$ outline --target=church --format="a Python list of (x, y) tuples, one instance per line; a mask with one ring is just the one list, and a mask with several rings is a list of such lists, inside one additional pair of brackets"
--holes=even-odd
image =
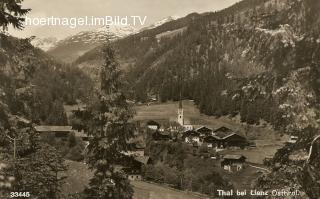
[(186, 120), (185, 120), (184, 116), (184, 112), (182, 100), (179, 101), (178, 114), (177, 120), (178, 124), (179, 124), (183, 127), (184, 127), (185, 130), (193, 130), (193, 128), (194, 128), (192, 124), (190, 124), (190, 121)]

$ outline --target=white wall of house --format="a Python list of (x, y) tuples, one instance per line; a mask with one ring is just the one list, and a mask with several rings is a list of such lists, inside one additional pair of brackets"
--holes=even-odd
[(131, 174), (129, 175), (128, 176), (128, 180), (134, 181), (138, 181), (142, 180), (142, 179), (141, 175), (137, 174)]
[(156, 125), (148, 125), (148, 128), (153, 130), (157, 130), (158, 128), (158, 126)]

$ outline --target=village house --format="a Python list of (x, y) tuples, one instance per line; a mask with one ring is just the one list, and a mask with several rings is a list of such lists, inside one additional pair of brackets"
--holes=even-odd
[(213, 133), (215, 135), (221, 133), (219, 134), (223, 133), (227, 133), (225, 134), (229, 133), (233, 133), (234, 131), (229, 128), (228, 128), (224, 126), (220, 127), (219, 128), (214, 130)]
[(35, 126), (34, 128), (36, 132), (40, 133), (40, 137), (45, 140), (47, 139), (51, 139), (53, 138), (59, 140), (66, 141), (70, 134), (74, 134), (74, 136), (81, 139), (82, 141), (86, 142), (90, 141), (89, 140), (92, 136), (87, 135), (84, 131), (79, 131), (72, 129), (72, 126), (58, 126), (42, 125), (38, 125), (40, 126)]
[(126, 173), (128, 180), (142, 180), (142, 173), (143, 167), (147, 166), (152, 164), (152, 161), (150, 157), (148, 156), (138, 156), (131, 159), (130, 167), (127, 167), (123, 168), (123, 171)]
[(148, 124), (146, 124), (149, 129), (155, 130), (159, 130), (160, 128), (160, 124), (158, 122), (151, 120), (146, 123)]
[(221, 167), (225, 170), (226, 170), (230, 172), (239, 171), (243, 169), (244, 168), (245, 160), (246, 162), (246, 157), (242, 155), (225, 155), (222, 160), (221, 163)]
[(235, 147), (243, 148), (248, 145), (248, 142), (246, 138), (236, 133), (232, 130), (228, 128), (223, 126), (213, 131), (213, 135), (216, 137), (220, 138), (220, 142), (218, 142), (218, 148), (222, 148)]
[(192, 144), (195, 143), (197, 143), (198, 146), (201, 145), (200, 133), (196, 132), (198, 131), (190, 130), (188, 130), (184, 132), (182, 136), (182, 140), (184, 140), (184, 142)]
[(205, 126), (200, 126), (202, 127), (197, 128), (195, 131), (199, 133), (201, 138), (203, 138), (207, 136), (209, 136), (213, 134), (213, 130), (212, 129)]
[(170, 133), (165, 132), (155, 131), (152, 135), (152, 139), (155, 141), (168, 141), (172, 140), (172, 138), (170, 134)]
[(145, 146), (146, 148), (145, 144), (138, 142), (139, 143), (135, 142), (137, 143), (131, 143), (127, 144), (129, 145), (129, 150), (126, 152), (125, 153), (126, 155), (133, 156), (144, 156)]
[(216, 148), (220, 146), (221, 146), (221, 138), (214, 135), (210, 135), (203, 138), (203, 143), (205, 143), (206, 144), (208, 148)]
[(72, 126), (47, 126), (43, 125), (41, 126), (36, 126), (34, 127), (36, 131), (36, 132), (40, 133), (40, 137), (43, 139), (51, 139), (53, 138), (64, 141), (67, 141), (67, 139), (70, 134), (71, 133), (75, 131), (72, 128)]

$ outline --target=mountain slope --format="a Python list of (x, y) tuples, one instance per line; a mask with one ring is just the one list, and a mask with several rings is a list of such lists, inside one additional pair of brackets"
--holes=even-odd
[(56, 46), (56, 45), (58, 41), (58, 39), (54, 37), (49, 37), (47, 38), (36, 38), (31, 41), (31, 44), (35, 47), (39, 48), (44, 51), (47, 51)]
[(169, 22), (174, 21), (180, 18), (179, 16), (168, 16), (170, 17), (163, 18), (163, 19), (156, 22), (147, 27), (143, 28), (138, 32), (141, 32), (147, 30), (153, 29), (158, 27), (164, 24)]
[[(241, 114), (242, 120), (253, 124), (258, 123), (262, 119), (272, 123), (278, 128), (291, 132), (295, 129), (302, 129), (309, 125), (318, 126), (315, 116), (319, 114), (315, 106), (319, 99), (319, 84), (317, 76), (319, 72), (319, 34), (319, 13), (315, 10), (319, 8), (319, 2), (312, 0), (277, 1), (273, 0), (244, 0), (231, 7), (215, 13), (195, 14), (173, 21), (164, 24), (156, 28), (142, 32), (114, 42), (114, 46), (118, 51), (120, 61), (127, 70), (129, 80), (132, 86), (133, 96), (136, 100), (146, 101), (149, 95), (159, 95), (162, 101), (179, 99), (179, 95), (181, 91), (184, 98), (194, 99), (202, 112), (211, 115)], [(101, 49), (98, 47), (78, 59), (77, 63), (81, 68), (92, 69), (101, 61)], [(301, 103), (293, 98), (289, 98), (288, 95), (299, 95)], [(294, 87), (300, 89), (298, 93), (293, 92)], [(303, 113), (301, 117), (296, 116), (295, 113)], [(293, 123), (297, 126), (288, 125)]]
[(41, 50), (32, 46), (29, 39), (20, 39), (2, 34), (0, 34), (0, 41), (1, 45), (0, 50), (0, 126), (3, 127), (8, 123), (7, 116), (11, 114), (25, 117), (37, 123), (42, 123), (54, 125), (66, 125), (66, 118), (64, 114), (63, 104), (74, 104), (78, 100), (84, 100), (90, 95), (91, 85), (90, 79), (81, 71), (76, 67), (61, 64)]
[(72, 62), (79, 57), (92, 49), (106, 42), (107, 37), (112, 39), (110, 40), (114, 40), (125, 37), (132, 34), (137, 31), (131, 26), (110, 26), (108, 27), (103, 27), (90, 31), (83, 31), (74, 35), (68, 37), (60, 41), (52, 48), (48, 52), (48, 53), (58, 59), (67, 63), (71, 63)]

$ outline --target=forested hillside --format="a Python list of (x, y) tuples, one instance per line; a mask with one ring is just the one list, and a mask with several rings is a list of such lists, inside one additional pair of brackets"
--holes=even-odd
[[(75, 67), (61, 64), (57, 62), (40, 50), (33, 47), (30, 43), (30, 39), (18, 39), (2, 34), (1, 33), (0, 38), (1, 47), (0, 50), (0, 79), (1, 103), (6, 106), (11, 114), (23, 116), (37, 123), (57, 125), (66, 125), (66, 118), (64, 113), (63, 104), (74, 104), (78, 100), (86, 101), (92, 86), (91, 81), (82, 71)], [(5, 118), (1, 117), (2, 123)]]
[[(258, 124), (261, 119), (271, 122), (277, 128), (291, 133), (296, 130), (302, 129), (310, 125), (317, 126), (316, 117), (319, 112), (315, 109), (319, 92), (318, 68), (320, 43), (319, 32), (319, 18), (318, 14), (319, 2), (312, 0), (295, 1), (259, 0), (244, 0), (227, 9), (215, 13), (193, 14), (181, 19), (167, 23), (157, 28), (140, 33), (115, 42), (114, 44), (119, 53), (121, 61), (128, 72), (128, 80), (132, 83), (133, 97), (139, 101), (147, 101), (149, 95), (158, 95), (161, 101), (178, 100), (180, 91), (184, 98), (194, 99), (203, 113), (216, 116), (241, 114), (242, 120), (252, 124)], [(81, 68), (91, 67), (99, 60), (100, 48), (96, 48), (77, 60), (77, 62)], [(302, 113), (298, 117), (296, 113)]]

